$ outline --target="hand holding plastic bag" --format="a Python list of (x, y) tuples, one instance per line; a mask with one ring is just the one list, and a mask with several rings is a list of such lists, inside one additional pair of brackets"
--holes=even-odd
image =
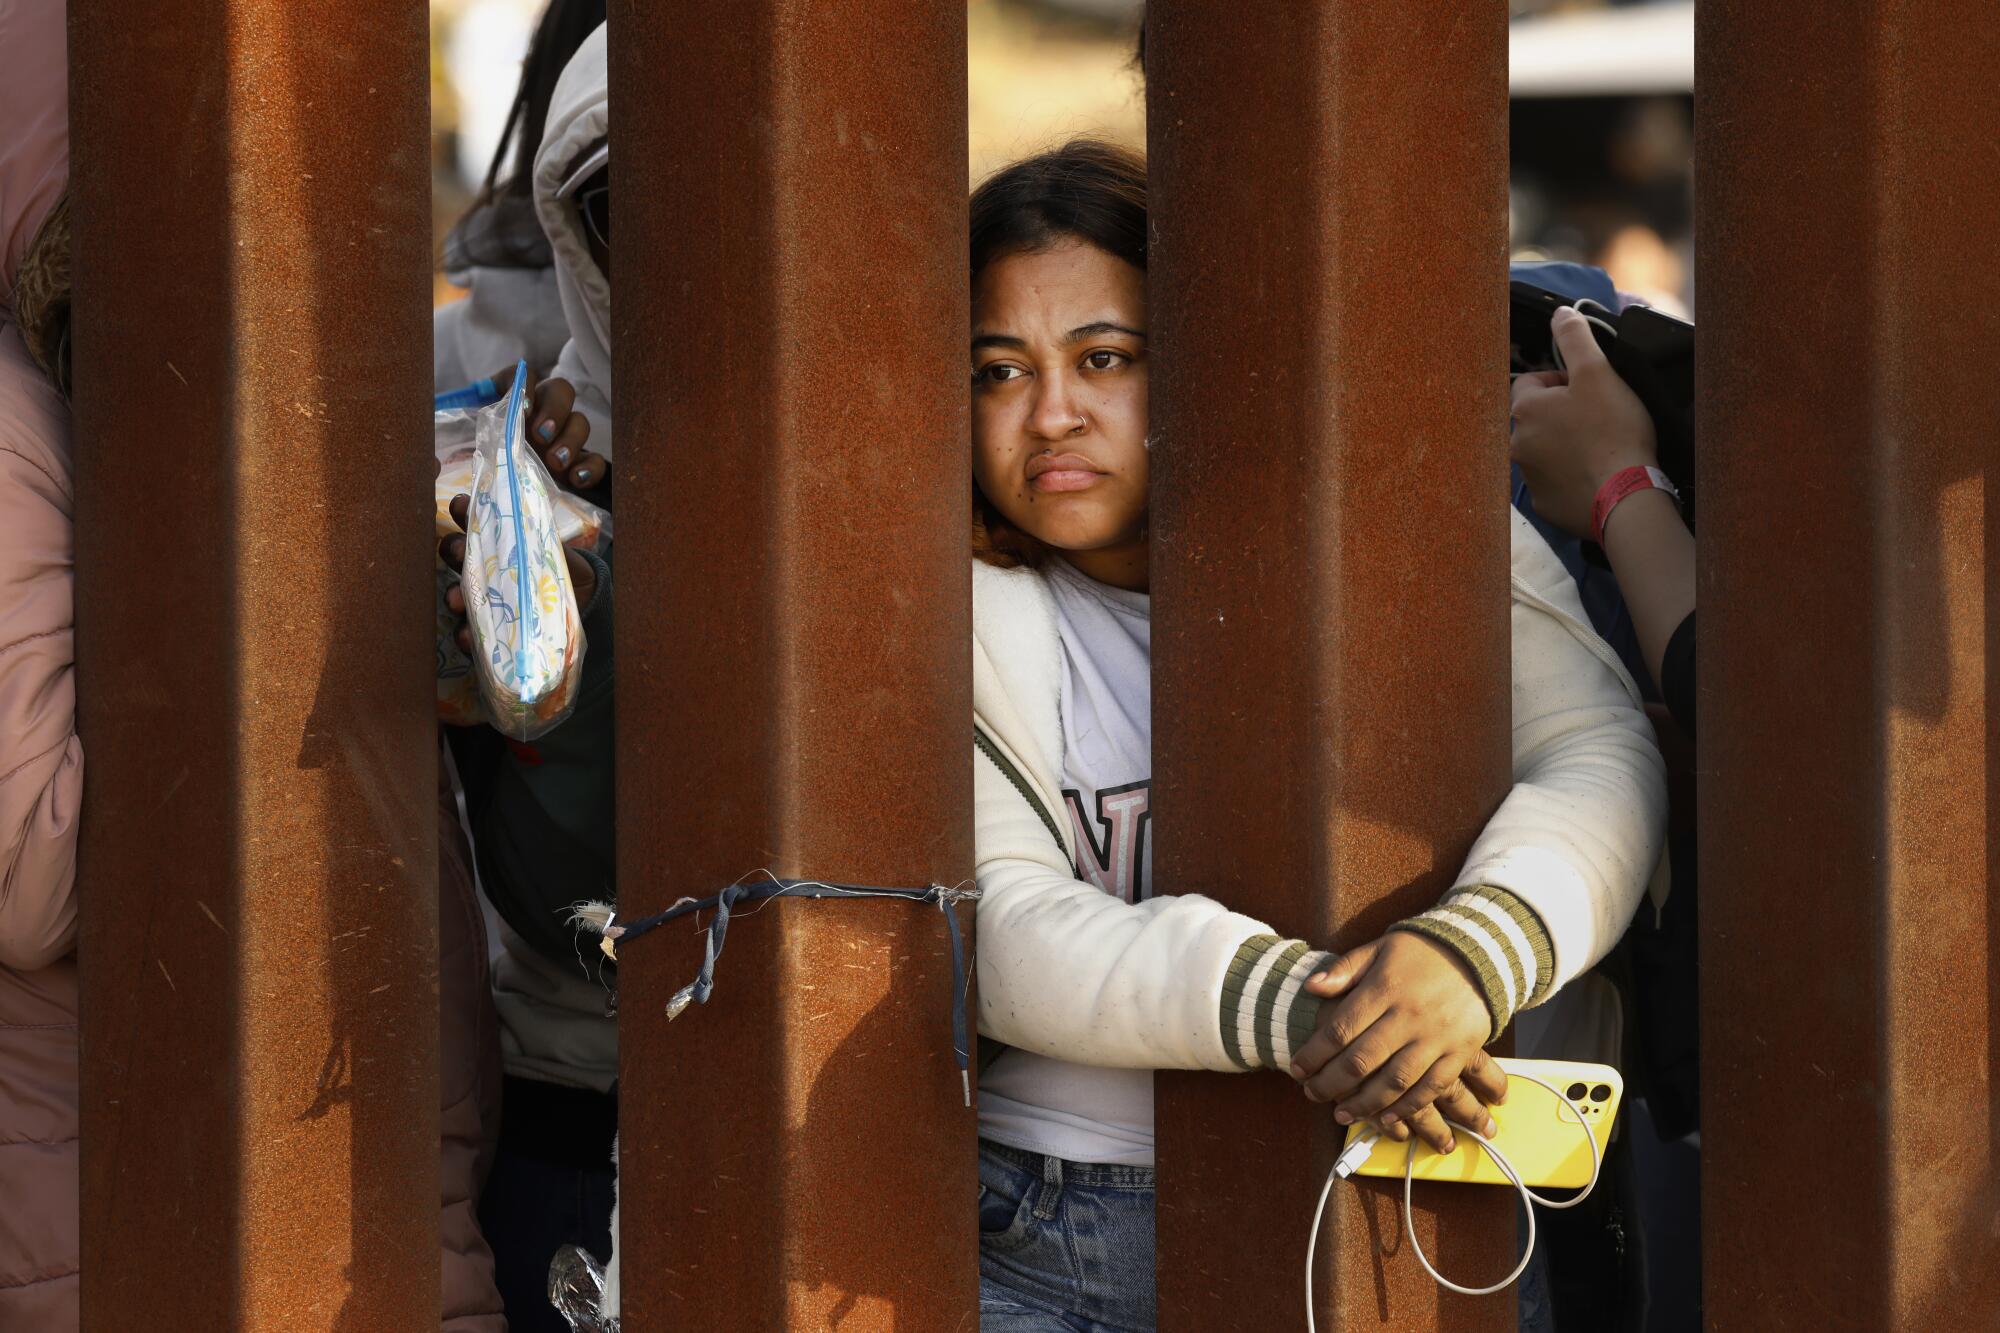
[(524, 366), (504, 402), (478, 411), (461, 584), (472, 642), (471, 664), (485, 718), (505, 734), (522, 741), (532, 740), (564, 720), (573, 708), (580, 683), (585, 644), (562, 542), (563, 503), (545, 467), (525, 440), (526, 401), (520, 387), (525, 378)]

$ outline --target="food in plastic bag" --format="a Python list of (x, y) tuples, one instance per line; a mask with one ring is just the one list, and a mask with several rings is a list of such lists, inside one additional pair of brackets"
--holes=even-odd
[(472, 667), (486, 719), (502, 733), (522, 741), (534, 739), (560, 723), (572, 710), (580, 683), (585, 644), (560, 535), (556, 484), (526, 440), (525, 365), (504, 403), (482, 409), (476, 414), (475, 447), (461, 584), (473, 643)]
[[(440, 561), (436, 565), (436, 667), (438, 716), (446, 725), (480, 725), (493, 720), (483, 702), (471, 659), (459, 648), (455, 639), (456, 619), (445, 605), (444, 594), (460, 577)], [(434, 448), (440, 466), (435, 488), (435, 530), (440, 540), (459, 531), (449, 512), (454, 496), (473, 493), (480, 410), (437, 410), (434, 415)], [(551, 488), (558, 536), (565, 546), (601, 554), (614, 535), (610, 513), (569, 492)], [(437, 402), (459, 401), (481, 386), (439, 397)], [(508, 399), (504, 397), (486, 411), (503, 414)], [(488, 393), (472, 398), (474, 402), (492, 399)]]

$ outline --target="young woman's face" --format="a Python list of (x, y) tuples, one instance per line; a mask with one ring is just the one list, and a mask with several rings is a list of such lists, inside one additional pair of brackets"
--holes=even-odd
[(1043, 252), (1011, 255), (988, 264), (974, 283), (972, 314), (972, 426), (975, 480), (986, 497), (1013, 526), (1062, 553), (1092, 577), (1124, 586), (1144, 587), (1144, 530), (1148, 483), (1145, 288), (1143, 271), (1085, 242), (1071, 240)]

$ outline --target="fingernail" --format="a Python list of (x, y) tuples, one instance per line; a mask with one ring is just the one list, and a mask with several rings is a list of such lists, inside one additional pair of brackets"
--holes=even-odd
[(1353, 1117), (1349, 1112), (1342, 1110), (1336, 1110), (1334, 1118), (1338, 1124), (1347, 1125), (1353, 1123)]
[(1497, 1134), (1497, 1124), (1492, 1118), (1488, 1117), (1483, 1124), (1481, 1131), (1486, 1138), (1494, 1138)]
[(558, 468), (565, 467), (569, 463), (570, 451), (566, 446), (555, 450), (552, 455), (553, 461)]
[(1314, 974), (1309, 978), (1309, 983), (1324, 983), (1329, 980), (1331, 973), (1322, 971)]
[(1302, 1080), (1304, 1077), (1304, 1071), (1298, 1063), (1294, 1063), (1289, 1066), (1288, 1073), (1296, 1080)]
[(1455, 1140), (1451, 1138), (1447, 1138), (1442, 1152), (1447, 1156), (1455, 1150)]
[(538, 436), (545, 441), (552, 441), (556, 432), (555, 423), (551, 420), (544, 420), (537, 428)]
[(1392, 1113), (1384, 1113), (1379, 1119), (1379, 1123), (1386, 1129), (1392, 1129), (1398, 1122), (1398, 1117)]
[(590, 468), (580, 468), (576, 473), (576, 483), (580, 486), (588, 486), (593, 481), (593, 474)]

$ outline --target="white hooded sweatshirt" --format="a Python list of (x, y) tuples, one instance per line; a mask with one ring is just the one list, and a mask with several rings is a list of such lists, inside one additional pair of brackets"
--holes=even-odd
[(433, 316), (434, 391), (442, 394), (511, 368), (515, 362), (524, 358), (532, 369), (546, 373), (568, 339), (558, 292), (558, 277), (553, 269), (472, 266), (447, 270), (447, 278), (456, 285), (469, 289), (466, 297), (438, 307)]
[(606, 28), (601, 24), (581, 45), (561, 75), (553, 94), (542, 144), (536, 159), (532, 184), (536, 208), (555, 255), (555, 272), (569, 337), (551, 373), (575, 386), (577, 407), (590, 423), (589, 448), (609, 459), (613, 457), (611, 428), (610, 291), (608, 278), (592, 257), (575, 203), (556, 194), (579, 162), (607, 140), (609, 122)]

